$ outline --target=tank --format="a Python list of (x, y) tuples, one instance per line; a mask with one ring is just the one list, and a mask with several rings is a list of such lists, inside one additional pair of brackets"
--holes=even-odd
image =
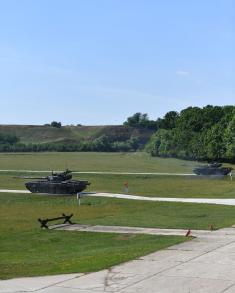
[(193, 171), (194, 173), (198, 175), (211, 175), (222, 176), (227, 175), (234, 169), (232, 168), (226, 167), (222, 167), (222, 164), (220, 163), (212, 163), (207, 165), (196, 167)]
[(47, 194), (64, 195), (71, 195), (79, 193), (87, 188), (87, 186), (91, 184), (87, 181), (83, 180), (71, 180), (72, 178), (72, 171), (71, 171), (67, 169), (66, 171), (57, 173), (51, 172), (53, 173), (49, 176), (45, 177), (34, 178), (36, 177), (25, 177), (23, 178), (37, 179), (41, 179), (36, 181), (32, 181), (25, 183), (26, 188), (33, 193)]

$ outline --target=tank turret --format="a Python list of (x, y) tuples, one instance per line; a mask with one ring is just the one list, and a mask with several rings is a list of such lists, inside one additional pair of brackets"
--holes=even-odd
[(72, 179), (72, 171), (71, 171), (67, 169), (64, 172), (54, 173), (53, 170), (51, 175), (46, 177), (49, 181), (56, 182), (60, 182)]

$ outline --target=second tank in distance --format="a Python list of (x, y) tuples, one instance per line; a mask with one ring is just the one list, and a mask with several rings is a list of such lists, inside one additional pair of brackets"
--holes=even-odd
[(207, 165), (196, 167), (193, 171), (194, 173), (198, 175), (212, 175), (221, 176), (228, 175), (233, 169), (234, 168), (226, 167), (222, 167), (222, 164), (220, 163), (212, 163)]

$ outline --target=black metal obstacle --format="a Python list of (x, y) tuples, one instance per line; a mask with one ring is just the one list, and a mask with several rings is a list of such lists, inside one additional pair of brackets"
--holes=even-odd
[(38, 221), (40, 222), (41, 226), (41, 228), (45, 228), (47, 229), (49, 228), (47, 224), (49, 222), (59, 220), (64, 220), (63, 224), (70, 223), (68, 224), (73, 224), (70, 219), (72, 219), (70, 218), (74, 215), (72, 214), (67, 216), (63, 213), (61, 217), (52, 218), (48, 219), (49, 218), (45, 219), (40, 219), (39, 217)]

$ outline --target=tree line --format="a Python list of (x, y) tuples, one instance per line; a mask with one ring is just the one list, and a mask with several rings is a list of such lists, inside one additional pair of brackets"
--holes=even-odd
[(85, 152), (93, 151), (100, 152), (129, 152), (138, 150), (141, 147), (143, 147), (143, 143), (137, 138), (131, 138), (125, 141), (119, 140), (114, 140), (110, 136), (106, 135), (102, 135), (95, 139), (91, 141), (79, 141), (81, 142), (71, 141), (50, 142), (46, 143), (24, 143), (20, 142), (19, 138), (15, 136), (6, 136), (0, 133), (0, 152), (41, 152), (45, 151), (66, 152), (84, 151)]
[(195, 107), (189, 107), (183, 110), (179, 113), (175, 111), (168, 112), (164, 117), (157, 120), (156, 123), (156, 131), (147, 144), (145, 148), (152, 156), (171, 157), (196, 160), (217, 161), (222, 161), (235, 162), (235, 106), (213, 106), (209, 105), (203, 108)]
[[(138, 112), (131, 116), (123, 123), (124, 127), (131, 127), (151, 130), (152, 136), (146, 144), (146, 138), (136, 137), (127, 138), (124, 134), (119, 131), (110, 135), (102, 134), (93, 140), (85, 141), (66, 141), (42, 143), (21, 143), (19, 137), (14, 135), (0, 134), (0, 152), (30, 152), (53, 151), (89, 151), (120, 152), (135, 151), (144, 149), (153, 156), (182, 158), (183, 159), (235, 162), (235, 106), (213, 106), (209, 105), (203, 108), (195, 107), (188, 107), (180, 112), (172, 111), (167, 112), (164, 117), (156, 120), (150, 120), (146, 114)], [(61, 123), (54, 121), (50, 124), (53, 127), (61, 128)]]

